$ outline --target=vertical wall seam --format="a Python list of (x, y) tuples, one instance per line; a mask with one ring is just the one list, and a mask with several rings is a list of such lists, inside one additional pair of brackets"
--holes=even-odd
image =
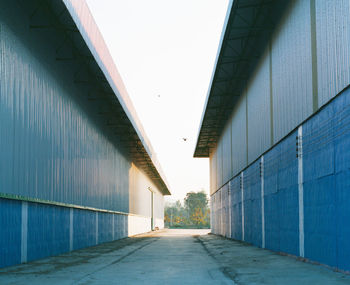
[(246, 240), (245, 239), (245, 234), (244, 227), (245, 223), (244, 208), (244, 176), (242, 171), (241, 173), (241, 193), (242, 207), (241, 211), (242, 219), (242, 241)]
[(233, 163), (233, 151), (232, 147), (233, 149), (232, 136), (232, 117), (230, 120), (230, 141), (231, 155), (230, 159), (231, 165), (231, 169), (230, 178), (234, 172)]
[(69, 250), (72, 251), (73, 249), (73, 235), (74, 231), (73, 224), (73, 213), (74, 209), (72, 208), (70, 208), (70, 220), (69, 237)]
[(262, 233), (262, 248), (265, 248), (265, 215), (264, 198), (264, 156), (262, 156), (261, 159), (261, 217), (262, 229), (261, 227)]
[(311, 24), (310, 22), (311, 32), (311, 45), (312, 67), (312, 103), (313, 113), (315, 113), (318, 109), (318, 80), (317, 59), (317, 48), (316, 27), (316, 13), (315, 0), (310, 0), (310, 18)]
[(27, 262), (27, 254), (28, 234), (28, 202), (22, 202), (21, 221), (21, 263), (23, 263)]
[(95, 217), (96, 223), (95, 233), (96, 237), (96, 246), (98, 243), (98, 235), (99, 231), (98, 224), (98, 212), (96, 212), (96, 219)]
[(228, 193), (229, 197), (228, 198), (229, 218), (229, 237), (232, 238), (232, 217), (231, 200), (231, 183), (229, 183), (228, 188)]
[(115, 214), (112, 214), (112, 239), (114, 242), (115, 238)]
[[(246, 86), (245, 85), (244, 97), (245, 95), (246, 112), (246, 161), (245, 166), (247, 166), (249, 161), (248, 158), (249, 158), (248, 151), (248, 138), (249, 140), (248, 135), (248, 98), (247, 94), (248, 94), (247, 90), (247, 86)], [(247, 85), (247, 82), (246, 84)]]
[(298, 131), (298, 135), (297, 139), (298, 145), (298, 190), (299, 212), (299, 254), (302, 258), (303, 257), (305, 256), (304, 243), (304, 204), (303, 183), (303, 165), (302, 134), (302, 126), (299, 126)]
[(273, 90), (272, 71), (272, 44), (270, 39), (269, 44), (269, 76), (270, 94), (270, 146), (273, 146), (274, 142), (274, 126), (273, 119), (274, 121), (273, 110)]

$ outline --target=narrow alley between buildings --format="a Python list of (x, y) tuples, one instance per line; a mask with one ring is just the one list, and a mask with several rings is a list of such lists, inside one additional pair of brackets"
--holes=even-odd
[(271, 251), (258, 248), (239, 242), (210, 234), (208, 230), (161, 230), (92, 247), (45, 259), (40, 260), (17, 266), (0, 269), (0, 284), (147, 284), (300, 284), (350, 284), (350, 276), (334, 271), (324, 266), (308, 263), (289, 256), (283, 256)]

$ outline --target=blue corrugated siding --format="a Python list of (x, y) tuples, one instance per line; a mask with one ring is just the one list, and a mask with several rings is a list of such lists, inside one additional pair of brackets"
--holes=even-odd
[(350, 169), (343, 171), (336, 174), (335, 181), (336, 185), (335, 189), (336, 193), (336, 214), (336, 219), (335, 223), (337, 224), (336, 234), (337, 240), (336, 239), (337, 246), (336, 250), (337, 260), (337, 267), (349, 271), (350, 269), (350, 263), (349, 259), (350, 255), (350, 245), (349, 241), (350, 237), (350, 228), (349, 224), (350, 210), (349, 204), (350, 198)]
[(299, 215), (298, 192), (298, 161), (296, 155), (296, 139), (297, 133), (293, 132), (292, 134), (283, 140), (280, 144), (280, 154), (278, 166), (278, 178), (277, 182), (278, 192), (278, 206), (279, 208), (277, 214), (279, 218), (279, 227), (280, 235), (279, 250), (285, 252), (296, 255), (299, 254)]
[(98, 225), (99, 235), (98, 239), (99, 243), (101, 243), (108, 242), (113, 240), (113, 228), (112, 224), (113, 220), (113, 214), (107, 213), (99, 213), (98, 218)]
[(304, 195), (305, 229), (305, 257), (323, 263), (333, 266), (337, 266), (336, 255), (337, 255), (336, 240), (336, 198), (334, 170), (334, 146), (332, 138), (334, 130), (334, 105), (330, 104), (317, 115), (308, 120), (303, 126), (303, 154), (304, 176)]
[(261, 240), (262, 236), (261, 231), (261, 186), (260, 169), (259, 162), (254, 162), (244, 173), (244, 194), (245, 202), (244, 200), (245, 212), (245, 241), (257, 246), (261, 246)]
[(333, 175), (327, 176), (308, 182), (304, 184), (304, 189), (305, 237), (305, 257), (326, 264), (333, 266), (337, 266), (336, 257), (337, 253), (336, 236), (336, 230), (337, 226), (336, 222), (335, 193), (335, 180)]
[(5, 199), (0, 199), (0, 267), (8, 266), (20, 263), (21, 261), (21, 208), (22, 210), (21, 202), (17, 201), (13, 201)]
[(73, 223), (74, 233), (73, 238), (74, 242), (73, 245), (73, 249), (77, 249), (86, 247), (91, 246), (96, 244), (96, 213), (92, 211), (88, 211), (76, 209), (74, 209), (74, 214)]
[(278, 178), (278, 173), (276, 170), (278, 169), (280, 149), (280, 145), (278, 145), (275, 147), (264, 156), (264, 177), (265, 195), (264, 199), (265, 205), (265, 238), (266, 248), (273, 249), (271, 250), (279, 251), (280, 246), (278, 209), (279, 205), (278, 188), (277, 180)]
[[(50, 35), (41, 30), (29, 29), (30, 24), (27, 15), (23, 15), (16, 1), (0, 2), (0, 54), (1, 58), (0, 99), (0, 147), (1, 151), (0, 172), (0, 188), (3, 193), (17, 194), (29, 197), (126, 212), (129, 206), (128, 183), (130, 163), (127, 158), (113, 141), (112, 135), (106, 130), (102, 121), (88, 103), (87, 96), (88, 91), (80, 85), (73, 83), (78, 67), (75, 63), (64, 64), (57, 61), (55, 52), (57, 45)], [(54, 38), (57, 42), (64, 39)]]
[(349, 205), (350, 197), (350, 131), (350, 90), (346, 90), (343, 94), (335, 99), (333, 104), (334, 108), (335, 117), (334, 136), (335, 185), (335, 189), (336, 193), (335, 197), (336, 201), (337, 247), (338, 268), (350, 271), (350, 263), (349, 259), (350, 253), (350, 245), (349, 241), (350, 237), (350, 224), (349, 226), (350, 209)]
[[(301, 254), (299, 241), (302, 237), (299, 232), (300, 213), (299, 204), (299, 186), (303, 189), (304, 231), (304, 250), (305, 258), (345, 270), (350, 270), (350, 242), (350, 227), (348, 222), (350, 214), (350, 87), (302, 125), (302, 139), (303, 153), (300, 160), (296, 155), (296, 142), (297, 130), (292, 133), (264, 155), (264, 195), (265, 241), (266, 248), (295, 255)], [(259, 174), (259, 160), (243, 171), (244, 205), (244, 241), (261, 246), (262, 227), (261, 220), (261, 178)], [(232, 238), (242, 240), (242, 210), (240, 180), (240, 174), (230, 181)], [(303, 173), (303, 183), (298, 185), (298, 173)], [(217, 221), (218, 212), (213, 211), (213, 221)], [(219, 191), (213, 195), (220, 196)], [(302, 169), (298, 164), (302, 161)], [(229, 220), (224, 216), (223, 221)]]
[(68, 208), (32, 203), (28, 203), (28, 261), (58, 254), (69, 251), (69, 227), (70, 223), (69, 216), (69, 210)]
[(237, 240), (241, 240), (242, 238), (242, 211), (241, 194), (240, 183), (240, 179), (241, 178), (237, 177), (230, 181), (231, 197), (232, 210), (231, 225), (232, 238)]

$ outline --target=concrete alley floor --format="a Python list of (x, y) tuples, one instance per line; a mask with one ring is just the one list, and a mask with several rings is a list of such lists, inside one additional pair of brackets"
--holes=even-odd
[(283, 256), (238, 242), (208, 234), (207, 230), (166, 230), (108, 243), (58, 256), (0, 270), (0, 284), (153, 284), (296, 284), (350, 284), (350, 276), (335, 272), (325, 267), (302, 262), (293, 257)]

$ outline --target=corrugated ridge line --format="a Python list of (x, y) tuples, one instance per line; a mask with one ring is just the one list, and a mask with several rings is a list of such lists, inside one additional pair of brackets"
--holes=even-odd
[(152, 162), (170, 193), (168, 183), (163, 172), (148, 138), (138, 117), (132, 102), (129, 97), (125, 86), (111, 56), (104, 40), (85, 1), (75, 0), (63, 0), (63, 1), (77, 26), (81, 34), (99, 66), (105, 75), (110, 85), (118, 99), (141, 141)]

